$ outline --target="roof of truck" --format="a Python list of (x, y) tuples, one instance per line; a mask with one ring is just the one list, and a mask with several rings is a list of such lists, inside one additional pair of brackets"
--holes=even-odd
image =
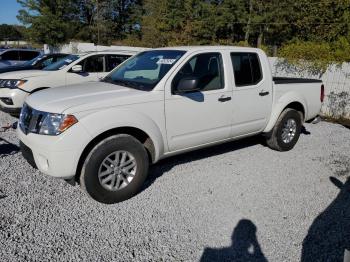
[(214, 51), (221, 50), (234, 50), (245, 51), (249, 52), (250, 51), (255, 51), (260, 50), (262, 49), (248, 47), (232, 46), (226, 46), (222, 45), (216, 46), (208, 46), (202, 45), (204, 46), (177, 46), (171, 47), (155, 48), (158, 50), (174, 50), (193, 51), (210, 50)]
[(103, 51), (88, 51), (84, 52), (76, 53), (76, 55), (85, 56), (83, 55), (94, 54), (124, 54), (131, 55), (139, 53), (141, 50), (140, 51), (132, 50), (107, 50)]

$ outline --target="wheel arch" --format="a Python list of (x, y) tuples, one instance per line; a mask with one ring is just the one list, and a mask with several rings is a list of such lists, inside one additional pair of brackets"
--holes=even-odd
[(131, 135), (143, 144), (149, 157), (151, 163), (155, 162), (157, 157), (156, 154), (156, 149), (154, 143), (149, 135), (144, 131), (138, 128), (130, 126), (126, 126), (124, 127), (119, 127), (110, 129), (103, 132), (92, 139), (85, 147), (79, 159), (75, 175), (76, 181), (80, 181), (79, 180), (80, 173), (85, 160), (88, 155), (95, 146), (103, 140), (114, 135), (123, 134)]
[(285, 109), (290, 108), (295, 110), (301, 113), (302, 121), (303, 123), (307, 115), (307, 109), (306, 105), (303, 101), (303, 99), (287, 99), (284, 101), (280, 101), (275, 107), (271, 113), (271, 116), (269, 121), (266, 127), (263, 132), (263, 133), (267, 133), (271, 131), (273, 128), (277, 120), (282, 113)]
[(51, 88), (49, 87), (40, 87), (35, 89), (31, 91), (30, 90), (30, 94), (32, 94), (39, 91)]

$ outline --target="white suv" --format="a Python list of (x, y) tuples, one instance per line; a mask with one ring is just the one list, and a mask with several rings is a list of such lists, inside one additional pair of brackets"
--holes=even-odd
[(19, 71), (0, 74), (0, 110), (11, 114), (17, 117), (26, 97), (35, 92), (45, 89), (54, 87), (65, 86), (92, 81), (97, 81), (107, 75), (113, 69), (125, 60), (139, 52), (136, 50), (134, 51), (117, 51), (95, 52), (69, 55), (64, 59), (50, 65), (41, 70), (33, 70)]

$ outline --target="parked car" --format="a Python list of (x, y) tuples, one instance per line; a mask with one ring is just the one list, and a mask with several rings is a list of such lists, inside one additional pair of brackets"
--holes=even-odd
[(106, 52), (92, 52), (80, 54), (74, 54), (67, 56), (63, 59), (46, 67), (41, 70), (33, 70), (19, 71), (0, 74), (0, 110), (11, 114), (17, 117), (24, 101), (27, 96), (41, 90), (55, 87), (64, 86), (91, 81), (96, 81), (105, 76), (118, 65), (128, 58), (137, 53), (136, 51), (108, 51)]
[(9, 66), (14, 65), (20, 65), (26, 62), (27, 61), (31, 60), (36, 57), (38, 57), (41, 53), (42, 52), (37, 50), (23, 49), (7, 49), (0, 52), (0, 68)]
[(221, 46), (209, 47), (182, 47), (155, 49), (143, 52), (125, 62), (114, 70), (100, 82), (85, 83), (63, 88), (56, 88), (43, 91), (28, 97), (21, 113), (18, 131), (23, 156), (35, 167), (47, 175), (65, 179), (73, 183), (78, 180), (81, 186), (93, 199), (105, 203), (114, 203), (128, 199), (139, 192), (147, 176), (149, 164), (155, 163), (166, 157), (249, 136), (263, 134), (270, 148), (280, 151), (290, 151), (297, 142), (302, 128), (303, 122), (314, 118), (319, 114), (324, 92), (322, 82), (318, 80), (306, 79), (273, 78), (267, 56), (261, 49)]
[(0, 74), (3, 73), (16, 71), (27, 70), (33, 70), (37, 69), (40, 70), (47, 66), (60, 60), (67, 56), (68, 54), (59, 53), (56, 53), (52, 54), (43, 54), (28, 61), (20, 65), (14, 65), (0, 68)]

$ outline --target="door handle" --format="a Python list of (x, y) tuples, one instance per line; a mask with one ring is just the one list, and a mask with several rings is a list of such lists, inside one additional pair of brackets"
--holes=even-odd
[(269, 91), (265, 91), (263, 90), (259, 92), (260, 97), (261, 96), (265, 96), (269, 94)]
[(231, 100), (231, 97), (222, 96), (217, 100), (221, 102), (226, 102)]

